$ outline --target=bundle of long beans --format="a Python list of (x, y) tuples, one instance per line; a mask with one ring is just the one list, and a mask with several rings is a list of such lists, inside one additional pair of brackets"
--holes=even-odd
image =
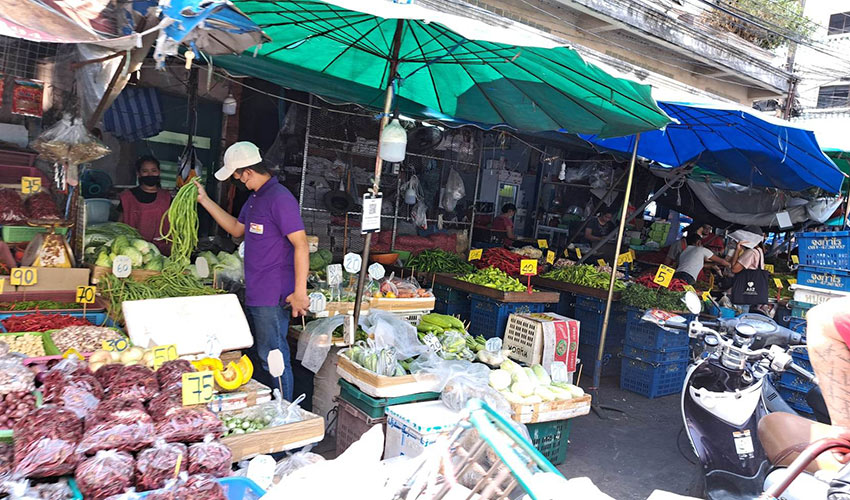
[(189, 274), (166, 271), (161, 274), (152, 276), (143, 281), (137, 281), (132, 278), (121, 279), (110, 274), (105, 276), (101, 283), (101, 292), (109, 301), (109, 312), (114, 321), (122, 321), (121, 305), (123, 301), (190, 296), (209, 295), (224, 292), (205, 285)]
[[(191, 256), (198, 243), (198, 232), (199, 228), (197, 208), (198, 189), (194, 182), (190, 182), (181, 187), (171, 204), (168, 211), (164, 214), (160, 224), (160, 234), (163, 239), (171, 243), (171, 255), (164, 268), (166, 271), (170, 270), (182, 273), (191, 264)], [(164, 232), (166, 219), (168, 222), (168, 230)]]

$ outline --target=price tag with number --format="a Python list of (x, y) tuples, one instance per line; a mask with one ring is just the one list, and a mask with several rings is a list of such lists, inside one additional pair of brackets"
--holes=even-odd
[(576, 254), (578, 259), (580, 259), (582, 258), (582, 254), (580, 249), (578, 248), (576, 248)]
[(329, 286), (336, 286), (342, 284), (343, 278), (343, 270), (341, 264), (331, 264), (326, 267), (327, 282)]
[(548, 249), (548, 241), (544, 239), (538, 239), (537, 241), (539, 249)]
[(76, 289), (76, 303), (85, 304), (92, 304), (95, 300), (96, 290), (96, 286), (78, 286)]
[(440, 354), (442, 351), (442, 347), (441, 343), (433, 333), (427, 333), (423, 338), (423, 343), (427, 346), (436, 354)]
[(42, 180), (40, 177), (36, 177), (23, 176), (21, 179), (21, 190), (23, 194), (32, 194), (37, 193), (41, 191), (42, 184)]
[(66, 359), (72, 356), (76, 356), (77, 358), (81, 360), (85, 360), (85, 357), (80, 354), (76, 349), (72, 348), (69, 349), (63, 353), (62, 357)]
[(793, 255), (792, 254), (791, 259), (794, 264), (799, 264), (799, 259), (798, 255)]
[(537, 260), (533, 259), (522, 259), (520, 265), (520, 274), (524, 276), (533, 276), (537, 275), (537, 268), (538, 264)]
[(777, 288), (781, 289), (784, 288), (782, 281), (778, 278), (774, 278), (774, 282)]
[(607, 266), (607, 264), (604, 259), (598, 259), (597, 262), (599, 266)]
[(787, 279), (789, 285), (795, 285), (797, 282), (797, 280), (792, 278)]
[(675, 269), (664, 265), (660, 265), (654, 277), (653, 282), (666, 288), (669, 287), (675, 273)]
[(555, 260), (556, 256), (555, 252), (548, 250), (546, 256), (546, 262), (549, 264), (553, 264)]
[(176, 345), (172, 344), (164, 345), (154, 347), (153, 354), (153, 367), (155, 371), (164, 363), (171, 360), (177, 359), (178, 355)]
[(115, 276), (119, 278), (125, 278), (131, 275), (132, 269), (132, 263), (130, 257), (123, 255), (119, 255), (113, 260), (112, 271)]
[(696, 291), (693, 286), (689, 285), (684, 285), (683, 288), (686, 292), (691, 292), (696, 293)]
[(623, 253), (625, 254), (620, 254), (617, 259), (617, 265), (618, 267), (630, 262), (631, 262), (629, 253)]
[(120, 352), (125, 350), (129, 348), (129, 342), (123, 338), (118, 339), (114, 339), (106, 340), (102, 341), (102, 349), (106, 351), (115, 351)]
[(706, 291), (702, 293), (702, 299), (703, 301), (707, 301), (711, 299), (711, 296), (710, 291)]
[(772, 274), (774, 273), (774, 265), (770, 264), (765, 264), (765, 270)]
[(37, 269), (30, 267), (21, 267), (19, 268), (12, 268), (10, 275), (10, 284), (17, 286), (31, 286), (37, 284)]
[(470, 261), (474, 260), (478, 260), (482, 259), (483, 249), (472, 249), (469, 251), (469, 255), (468, 260)]
[(214, 393), (214, 379), (213, 372), (209, 371), (185, 373), (182, 376), (182, 399), (183, 405), (191, 405), (204, 404), (209, 402), (213, 399)]

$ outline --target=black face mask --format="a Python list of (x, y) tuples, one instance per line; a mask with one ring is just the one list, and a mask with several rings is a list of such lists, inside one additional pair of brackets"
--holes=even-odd
[(143, 176), (139, 178), (139, 183), (143, 185), (150, 186), (158, 186), (160, 183), (160, 176)]
[(230, 182), (236, 186), (237, 191), (248, 191), (248, 189), (245, 183), (244, 183), (240, 180), (230, 177)]

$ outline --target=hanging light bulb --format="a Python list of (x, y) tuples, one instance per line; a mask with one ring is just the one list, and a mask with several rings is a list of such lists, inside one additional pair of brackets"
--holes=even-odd
[(403, 161), (405, 157), (407, 140), (407, 135), (405, 130), (400, 124), (398, 119), (393, 119), (382, 131), (380, 138), (379, 154), (384, 161), (397, 163)]
[(566, 164), (563, 160), (562, 163), (558, 177), (559, 180), (563, 182), (566, 178)]
[(227, 97), (223, 100), (222, 105), (222, 113), (229, 116), (235, 115), (237, 107), (237, 102), (230, 92)]

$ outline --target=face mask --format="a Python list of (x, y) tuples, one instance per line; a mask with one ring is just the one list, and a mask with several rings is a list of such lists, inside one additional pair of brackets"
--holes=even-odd
[(139, 178), (139, 183), (148, 186), (155, 186), (159, 185), (160, 181), (160, 176), (143, 176)]
[(236, 186), (237, 191), (248, 191), (248, 189), (245, 183), (244, 183), (240, 180), (231, 177), (230, 181)]

